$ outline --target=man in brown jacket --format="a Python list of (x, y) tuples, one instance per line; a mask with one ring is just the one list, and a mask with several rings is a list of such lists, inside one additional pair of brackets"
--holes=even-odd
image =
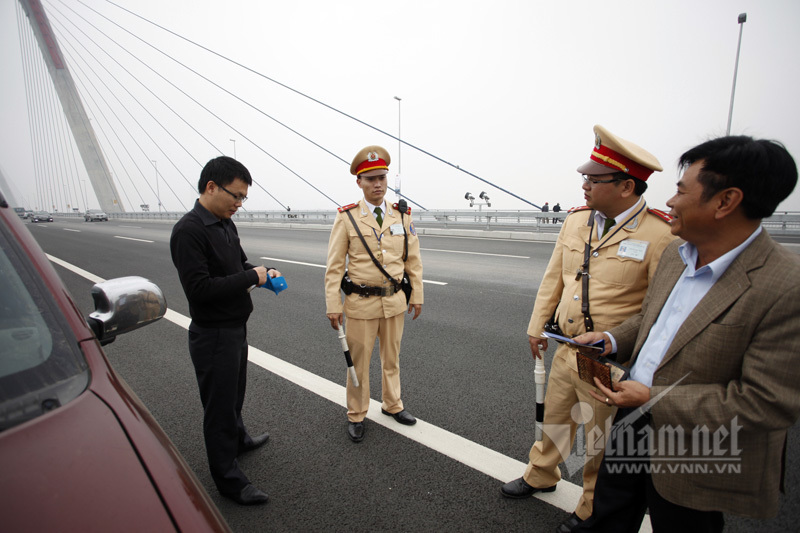
[[(337, 329), (347, 315), (346, 335), (360, 387), (356, 387), (347, 376), (348, 436), (354, 443), (363, 440), (365, 433), (364, 422), (370, 402), (369, 364), (377, 336), (382, 369), (382, 413), (391, 416), (400, 424), (413, 425), (417, 421), (404, 407), (401, 398), (399, 356), (404, 326), (404, 312), (413, 313), (413, 320), (420, 315), (423, 302), (422, 269), (419, 241), (411, 217), (410, 208), (401, 215), (396, 204), (392, 205), (384, 200), (387, 189), (387, 177), (390, 155), (381, 146), (368, 146), (359, 151), (352, 162), (350, 171), (365, 196), (358, 203), (340, 207), (330, 235), (325, 279), (326, 313), (332, 327)], [(413, 290), (409, 303), (399, 285), (405, 269)], [(359, 236), (358, 230), (375, 258), (395, 281), (390, 281), (375, 264)], [(343, 305), (340, 289), (346, 268), (350, 284)]]
[[(595, 142), (589, 161), (577, 169), (583, 176), (583, 192), (588, 206), (572, 210), (565, 220), (549, 264), (540, 285), (527, 332), (533, 357), (540, 358), (549, 345), (547, 339), (542, 337), (546, 322), (554, 315), (564, 335), (571, 337), (595, 328), (602, 330), (618, 325), (638, 311), (663, 250), (673, 239), (665, 214), (648, 208), (642, 195), (647, 187), (646, 181), (653, 172), (662, 170), (658, 160), (647, 151), (599, 126), (594, 126)], [(605, 429), (611, 425), (615, 410), (591, 397), (588, 392), (595, 388), (579, 379), (575, 350), (562, 343), (556, 351), (550, 371), (545, 402), (543, 439), (532, 446), (524, 475), (501, 486), (501, 493), (507, 498), (527, 498), (539, 491), (548, 492), (555, 490), (561, 475), (558, 465), (566, 460), (572, 448), (577, 425), (583, 422), (586, 435), (586, 455), (583, 470), (583, 494), (573, 514), (558, 529), (565, 532), (591, 514), (594, 485), (605, 442)]]
[(597, 400), (620, 407), (597, 481), (593, 515), (572, 531), (638, 531), (646, 508), (655, 531), (723, 531), (723, 512), (765, 519), (777, 513), (787, 431), (800, 417), (800, 259), (773, 240), (760, 225), (793, 190), (797, 181), (797, 167), (792, 157), (780, 143), (736, 135), (710, 140), (682, 154), (678, 165), (684, 170), (674, 197), (669, 200), (672, 232), (687, 242), (675, 242), (665, 250), (640, 312), (609, 332), (588, 333), (577, 338), (580, 343), (606, 339), (607, 352), (617, 351), (619, 361), (630, 359), (631, 377), (611, 390), (598, 384)]

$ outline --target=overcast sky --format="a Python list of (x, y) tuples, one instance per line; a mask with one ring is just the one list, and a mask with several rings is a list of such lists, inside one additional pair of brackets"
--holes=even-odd
[[(119, 5), (258, 72), (395, 136), (400, 113), (403, 140), (536, 204), (560, 202), (566, 208), (584, 203), (576, 167), (588, 159), (593, 143), (592, 125), (600, 124), (654, 153), (666, 170), (650, 177), (649, 205), (663, 209), (677, 182), (676, 160), (683, 151), (726, 130), (739, 31), (737, 15), (746, 11), (731, 132), (781, 140), (796, 158), (800, 157), (800, 3), (796, 0), (568, 1), (305, 1), (117, 0)], [(532, 209), (527, 204), (406, 145), (398, 156), (397, 141), (264, 79), (230, 65), (101, 0), (42, 0), (55, 32), (99, 136), (127, 210), (138, 210), (141, 202), (156, 206), (154, 159), (160, 172), (159, 194), (166, 210), (191, 208), (202, 163), (222, 152), (242, 160), (261, 187), (252, 187), (247, 209), (328, 209), (357, 200), (361, 195), (349, 173), (349, 160), (366, 144), (381, 144), (393, 155), (391, 176), (401, 169), (403, 193), (427, 209), (469, 208), (463, 194), (488, 192), (494, 209)], [(35, 202), (36, 189), (17, 20), (17, 0), (0, 0), (0, 56), (4, 81), (0, 86), (0, 168), (26, 203)], [(259, 110), (253, 109), (186, 71), (91, 11), (90, 7), (191, 67)], [(118, 110), (133, 139), (110, 140), (113, 117), (100, 98), (128, 102), (142, 129)], [(227, 122), (220, 122), (117, 47), (124, 47)], [(780, 210), (800, 211), (800, 189), (781, 205)], [(101, 47), (156, 94), (155, 98), (101, 51)], [(167, 135), (150, 115), (140, 109), (121, 84), (171, 131)], [(328, 151), (277, 125), (263, 114), (274, 117)]]

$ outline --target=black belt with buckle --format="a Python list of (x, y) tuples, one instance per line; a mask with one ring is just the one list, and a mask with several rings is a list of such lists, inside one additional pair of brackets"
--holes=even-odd
[(373, 296), (391, 296), (397, 292), (396, 286), (391, 285), (383, 287), (377, 286), (369, 286), (353, 284), (352, 287), (352, 292), (366, 297)]

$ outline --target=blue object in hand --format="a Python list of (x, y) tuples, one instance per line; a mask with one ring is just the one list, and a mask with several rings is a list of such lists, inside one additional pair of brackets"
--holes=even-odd
[(261, 285), (261, 287), (271, 290), (277, 295), (288, 287), (287, 283), (284, 277), (280, 276), (271, 279), (268, 274), (265, 284)]

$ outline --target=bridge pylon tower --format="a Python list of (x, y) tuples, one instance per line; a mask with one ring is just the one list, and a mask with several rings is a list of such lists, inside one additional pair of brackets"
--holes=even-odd
[(124, 212), (125, 210), (98, 142), (90, 121), (76, 88), (46, 14), (39, 0), (19, 0), (31, 25), (53, 83), (101, 209), (107, 212)]

